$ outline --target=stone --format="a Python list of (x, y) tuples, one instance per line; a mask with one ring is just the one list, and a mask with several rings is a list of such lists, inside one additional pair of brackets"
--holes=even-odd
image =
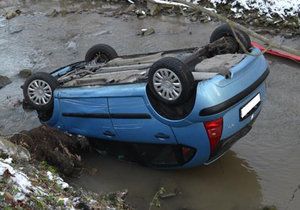
[(148, 36), (155, 33), (155, 32), (154, 28), (151, 27), (149, 28), (140, 29), (142, 30), (138, 32), (137, 35), (142, 36)]
[(8, 18), (8, 20), (13, 18), (17, 16), (17, 13), (14, 11), (9, 11), (7, 12), (6, 12), (5, 16), (7, 20)]
[(11, 83), (11, 81), (8, 77), (4, 76), (1, 76), (0, 74), (0, 89)]
[(69, 41), (67, 44), (66, 49), (67, 47), (67, 50), (73, 54), (77, 53), (77, 46), (76, 42), (72, 41)]
[(28, 69), (24, 69), (20, 71), (18, 75), (19, 75), (19, 77), (23, 78), (27, 78), (32, 75), (32, 70)]
[(17, 145), (0, 136), (0, 152), (5, 154), (14, 159), (15, 161), (20, 162), (28, 162), (31, 158), (29, 151), (25, 148), (19, 145)]
[(22, 25), (12, 25), (7, 28), (9, 29), (7, 29), (10, 34), (15, 34), (20, 32), (24, 30), (24, 26)]
[(55, 17), (59, 15), (59, 11), (58, 11), (55, 9), (53, 9), (53, 10), (47, 13), (46, 16), (49, 17)]
[(149, 1), (147, 1), (147, 8), (149, 9), (151, 17), (152, 16), (153, 16), (157, 15), (160, 11), (161, 9), (159, 5), (151, 2)]

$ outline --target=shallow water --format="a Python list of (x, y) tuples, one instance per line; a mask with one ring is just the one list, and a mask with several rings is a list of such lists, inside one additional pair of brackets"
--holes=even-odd
[[(87, 170), (80, 178), (69, 180), (74, 184), (98, 192), (107, 192), (122, 189), (129, 189), (128, 201), (138, 209), (147, 209), (156, 191), (161, 187), (165, 187), (168, 192), (178, 192), (177, 196), (168, 198), (161, 201), (162, 209), (257, 209), (261, 205), (275, 205), (280, 209), (299, 209), (300, 203), (300, 192), (296, 190), (300, 183), (300, 135), (299, 131), (300, 125), (300, 65), (292, 62), (269, 57), (271, 72), (267, 80), (268, 99), (252, 130), (248, 135), (233, 146), (231, 150), (221, 159), (212, 165), (186, 170), (167, 171), (147, 168), (113, 158), (92, 153), (84, 158)], [(49, 72), (64, 65), (83, 59), (86, 50), (95, 43), (106, 43), (114, 47), (119, 54), (130, 54), (203, 45), (208, 42), (209, 35), (218, 23), (191, 23), (183, 18), (165, 16), (154, 18), (138, 19), (132, 16), (123, 15), (117, 18), (109, 16), (120, 6), (95, 5), (106, 9), (102, 15), (95, 12), (83, 12), (79, 14), (68, 14), (64, 16), (50, 17), (45, 16), (55, 8), (88, 8), (90, 4), (72, 4), (68, 1), (37, 1), (33, 3), (29, 1), (23, 1), (19, 4), (24, 14), (8, 21), (0, 18), (0, 74), (8, 76), (12, 79), (13, 83), (0, 90), (0, 133), (9, 134), (25, 129), (29, 129), (39, 124), (35, 112), (24, 113), (20, 106), (14, 106), (18, 100), (22, 100), (22, 93), (20, 87), (24, 80), (18, 78), (17, 74), (21, 69), (30, 68), (36, 71), (44, 71)], [(156, 32), (149, 36), (141, 37), (135, 35), (139, 30), (152, 26)], [(300, 49), (299, 39), (283, 40), (278, 37), (276, 39), (296, 48)], [(20, 33), (9, 34), (9, 27), (21, 26), (25, 27)], [(94, 168), (99, 172), (92, 176), (88, 171)], [(7, 1), (7, 6), (15, 5), (17, 1)], [(75, 48), (70, 47), (71, 42), (77, 43)]]

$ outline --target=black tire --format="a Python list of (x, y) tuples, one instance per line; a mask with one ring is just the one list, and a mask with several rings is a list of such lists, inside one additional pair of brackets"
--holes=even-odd
[[(53, 95), (54, 91), (59, 85), (58, 81), (54, 77), (47, 73), (41, 72), (39, 72), (34, 74), (27, 79), (22, 87), (23, 88), (23, 92), (25, 103), (34, 109), (40, 111), (51, 111), (53, 108), (53, 103), (54, 99)], [(47, 102), (43, 103), (42, 99), (40, 104), (37, 103), (33, 96), (34, 94), (31, 87), (35, 86), (37, 86), (33, 84), (36, 82), (38, 81), (40, 82), (35, 84), (38, 84), (44, 81), (43, 85), (47, 84), (49, 85), (44, 88), (47, 88), (45, 92), (47, 91), (47, 95), (48, 95), (45, 101)]]
[[(178, 59), (173, 57), (165, 57), (155, 62), (150, 68), (148, 75), (148, 86), (150, 90), (157, 99), (167, 104), (181, 104), (185, 102), (189, 97), (191, 94), (192, 90), (194, 87), (194, 79), (192, 73), (188, 69), (187, 65)], [(172, 78), (175, 78), (174, 75), (175, 74), (179, 80), (179, 82), (181, 85), (181, 90), (180, 95), (178, 91), (174, 89), (174, 84), (175, 83), (169, 82), (169, 84), (171, 83), (171, 90), (174, 90), (178, 95), (173, 99), (165, 99), (167, 98), (163, 96), (162, 97), (163, 93), (159, 93), (157, 89), (154, 86), (154, 79), (155, 75), (158, 79), (157, 75), (158, 71), (162, 70), (163, 69), (167, 69), (169, 74), (167, 74), (171, 77), (171, 72), (173, 72), (173, 76)], [(169, 95), (170, 96), (171, 92)]]
[[(228, 24), (222, 24), (222, 25), (216, 28), (212, 33), (210, 39), (210, 43), (211, 43), (223, 37), (233, 37), (234, 39), (234, 34), (231, 28)], [(237, 36), (241, 42), (245, 47), (248, 51), (251, 47), (251, 40), (248, 34), (240, 30), (235, 30), (235, 32)], [(237, 51), (243, 52), (242, 48), (238, 43), (239, 49), (238, 47)], [(236, 39), (235, 41), (237, 42)]]
[(86, 62), (91, 62), (89, 61), (95, 60), (97, 57), (97, 62), (96, 60), (97, 63), (107, 62), (113, 59), (118, 57), (118, 55), (116, 51), (110, 46), (105, 44), (99, 44), (95, 45), (88, 50), (86, 54), (85, 59)]

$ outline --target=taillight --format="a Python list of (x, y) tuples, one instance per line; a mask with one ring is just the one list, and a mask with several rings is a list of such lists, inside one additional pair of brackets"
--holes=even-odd
[(210, 148), (211, 150), (210, 155), (213, 156), (217, 148), (217, 146), (221, 138), (223, 126), (223, 118), (218, 118), (218, 119), (211, 121), (204, 122), (204, 124), (210, 143)]

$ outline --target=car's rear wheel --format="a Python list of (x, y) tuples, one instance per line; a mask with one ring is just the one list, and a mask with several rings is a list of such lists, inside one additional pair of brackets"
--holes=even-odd
[(172, 57), (166, 57), (159, 60), (153, 64), (150, 68), (148, 76), (148, 85), (150, 90), (154, 95), (157, 99), (167, 104), (180, 104), (186, 101), (190, 95), (192, 91), (194, 81), (192, 73), (188, 70), (187, 66), (183, 62), (176, 58)]
[(95, 45), (88, 50), (85, 57), (85, 61), (88, 62), (94, 61), (97, 63), (105, 63), (113, 59), (118, 57), (118, 55), (116, 51), (110, 46), (105, 44), (98, 44), (96, 45)]
[[(227, 24), (222, 24), (222, 25), (216, 28), (212, 33), (210, 39), (210, 43), (211, 43), (223, 37), (230, 37), (234, 38), (235, 42), (237, 42), (237, 46), (236, 51), (243, 52), (243, 47), (241, 46), (240, 45), (235, 38), (232, 28)], [(244, 49), (249, 50), (251, 47), (251, 40), (248, 34), (243, 31), (239, 30), (234, 30), (235, 33), (237, 37), (241, 42), (241, 44), (246, 48)]]
[(58, 82), (54, 77), (47, 73), (42, 72), (38, 72), (29, 77), (25, 82), (23, 86), (23, 93), (26, 103), (34, 109), (40, 111), (47, 111), (52, 109), (53, 108), (53, 104), (54, 98), (53, 96), (55, 88), (59, 86)]

